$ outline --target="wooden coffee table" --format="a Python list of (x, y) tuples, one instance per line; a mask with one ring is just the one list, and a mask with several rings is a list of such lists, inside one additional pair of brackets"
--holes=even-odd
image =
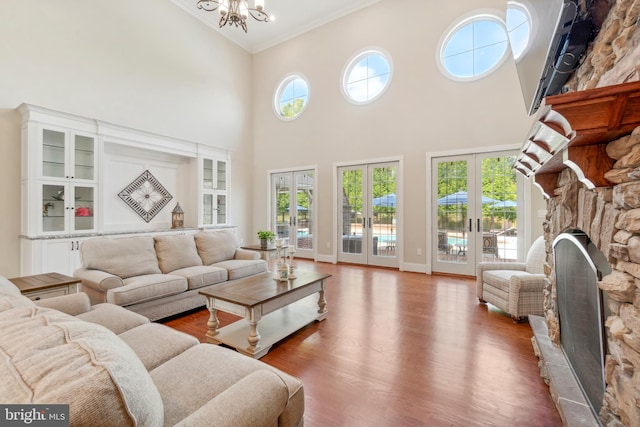
[[(234, 348), (241, 353), (257, 359), (265, 355), (274, 344), (312, 322), (324, 320), (327, 315), (326, 302), (324, 297), (325, 281), (330, 275), (316, 272), (296, 271), (296, 279), (283, 282), (275, 280), (269, 272), (217, 285), (199, 293), (206, 297), (210, 317), (207, 323), (208, 330), (206, 337), (208, 342), (214, 344), (225, 344)], [(244, 317), (249, 322), (239, 321), (218, 329), (219, 323), (217, 315), (218, 310)], [(318, 297), (313, 296), (317, 293)]]

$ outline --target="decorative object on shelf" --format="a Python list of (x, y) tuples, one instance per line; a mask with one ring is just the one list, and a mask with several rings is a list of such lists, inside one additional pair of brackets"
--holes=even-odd
[(220, 29), (226, 25), (240, 27), (247, 33), (246, 20), (250, 14), (256, 20), (262, 22), (269, 22), (271, 18), (264, 10), (264, 0), (255, 0), (254, 8), (250, 8), (248, 4), (248, 0), (198, 0), (196, 4), (199, 9), (210, 12), (218, 10), (221, 16), (219, 23)]
[(49, 213), (49, 209), (54, 207), (55, 206), (53, 202), (48, 202), (43, 205), (43, 216), (46, 217), (47, 217)]
[(91, 216), (91, 212), (90, 208), (86, 207), (78, 206), (75, 211), (75, 215), (79, 217), (89, 217)]
[(276, 236), (276, 234), (269, 230), (260, 230), (256, 233), (260, 241), (260, 245), (263, 249), (268, 247), (268, 242), (273, 240)]
[(118, 195), (121, 199), (143, 219), (148, 223), (166, 206), (173, 197), (147, 169), (139, 176), (122, 190)]
[(184, 226), (184, 212), (180, 205), (179, 206), (179, 202), (178, 201), (175, 207), (172, 212), (172, 229), (183, 228)]

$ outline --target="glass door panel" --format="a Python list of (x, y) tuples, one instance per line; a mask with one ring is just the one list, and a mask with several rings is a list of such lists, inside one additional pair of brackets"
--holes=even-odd
[(295, 246), (298, 253), (301, 251), (311, 251), (314, 249), (313, 230), (313, 213), (314, 205), (313, 201), (314, 189), (314, 174), (309, 172), (296, 172), (294, 175), (296, 186), (294, 203), (291, 204), (295, 210), (293, 226), (295, 226)]
[(218, 225), (222, 224), (226, 224), (227, 220), (226, 215), (227, 210), (226, 195), (219, 194), (216, 196), (217, 208), (217, 223)]
[(214, 199), (213, 194), (203, 194), (203, 225), (214, 225), (214, 205), (213, 201)]
[(77, 231), (89, 231), (94, 229), (94, 187), (90, 186), (74, 186), (75, 196), (75, 208), (73, 211), (75, 216), (74, 219), (74, 229)]
[(202, 185), (203, 189), (214, 189), (213, 180), (213, 160), (209, 159), (203, 159), (203, 180)]
[(274, 201), (273, 199), (275, 214), (276, 234), (278, 239), (288, 239), (290, 233), (291, 213), (289, 208), (291, 204), (291, 197), (290, 193), (292, 177), (290, 173), (282, 173), (272, 175), (273, 193)]
[(467, 264), (469, 247), (468, 242), (469, 235), (468, 228), (468, 199), (469, 177), (468, 172), (469, 164), (468, 160), (460, 160), (448, 161), (438, 161), (435, 169), (437, 178), (437, 186), (435, 194), (437, 215), (436, 220), (437, 228), (435, 233), (437, 241), (437, 262), (448, 264)]
[(371, 244), (373, 255), (383, 257), (396, 257), (396, 175), (397, 171), (395, 166), (386, 166), (384, 167), (375, 167), (371, 168), (372, 176), (372, 188), (370, 205), (372, 210), (372, 231), (371, 235), (372, 239)]
[(481, 158), (481, 171), (482, 211), (480, 229), (482, 233), (482, 261), (518, 261), (517, 210), (517, 178), (514, 166), (516, 156), (498, 156)]
[(65, 178), (66, 136), (65, 132), (57, 131), (49, 129), (42, 129), (42, 175), (48, 177)]
[(226, 162), (224, 161), (217, 161), (217, 173), (216, 171), (217, 184), (216, 189), (220, 191), (222, 191), (227, 190), (227, 186), (226, 179), (227, 175), (226, 170)]
[[(353, 169), (343, 169), (341, 173), (341, 189), (342, 193), (341, 208), (341, 239), (339, 251), (343, 254), (347, 254), (363, 256), (365, 254), (363, 244), (366, 243), (363, 239), (363, 234), (366, 224), (366, 212), (364, 212), (363, 183), (364, 169), (360, 168)], [(345, 261), (350, 259), (346, 257)]]
[(42, 186), (42, 231), (45, 233), (66, 231), (65, 230), (65, 189), (64, 185), (54, 185), (46, 184)]
[(94, 138), (80, 135), (75, 135), (74, 142), (74, 179), (94, 180), (95, 149)]

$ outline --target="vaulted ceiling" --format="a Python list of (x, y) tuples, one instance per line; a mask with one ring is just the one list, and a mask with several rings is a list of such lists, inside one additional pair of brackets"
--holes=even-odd
[[(382, 0), (265, 0), (265, 11), (276, 19), (268, 23), (257, 22), (251, 18), (247, 19), (248, 32), (246, 33), (240, 28), (227, 26), (219, 29), (218, 23), (220, 16), (218, 12), (206, 12), (196, 7), (197, 0), (170, 0), (174, 3), (205, 23), (218, 31), (246, 50), (252, 53), (260, 51), (365, 7), (378, 2)], [(253, 0), (249, 0), (249, 4), (253, 7)]]

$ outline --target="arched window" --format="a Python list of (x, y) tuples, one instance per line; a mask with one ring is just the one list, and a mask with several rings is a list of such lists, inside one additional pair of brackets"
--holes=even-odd
[(300, 116), (305, 109), (308, 103), (309, 93), (309, 86), (306, 79), (302, 76), (298, 74), (293, 74), (284, 78), (278, 86), (274, 98), (274, 108), (277, 116), (283, 120), (293, 120)]
[(342, 91), (346, 98), (351, 102), (355, 104), (365, 104), (373, 102), (381, 96), (387, 88), (391, 80), (392, 68), (391, 63), (387, 55), (378, 50), (372, 49), (368, 49), (354, 56), (347, 65), (343, 74)]

